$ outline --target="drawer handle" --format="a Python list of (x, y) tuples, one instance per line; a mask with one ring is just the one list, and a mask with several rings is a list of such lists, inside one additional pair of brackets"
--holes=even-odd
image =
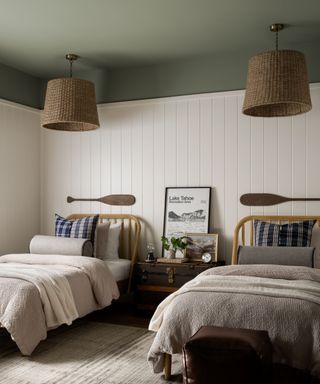
[(142, 276), (141, 274), (141, 278), (142, 282), (146, 282), (148, 279), (148, 272), (147, 271), (143, 271)]
[(169, 284), (173, 284), (174, 282), (174, 278), (175, 272), (174, 268), (167, 268), (166, 270), (168, 278), (168, 282)]

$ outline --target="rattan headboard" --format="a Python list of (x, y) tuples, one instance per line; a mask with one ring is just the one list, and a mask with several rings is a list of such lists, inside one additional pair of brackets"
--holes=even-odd
[(238, 264), (238, 254), (239, 238), (241, 238), (241, 245), (246, 245), (246, 225), (249, 226), (249, 244), (247, 245), (254, 246), (254, 226), (253, 224), (255, 220), (259, 220), (273, 222), (281, 224), (285, 223), (292, 222), (307, 220), (317, 220), (320, 226), (320, 216), (281, 216), (273, 215), (275, 216), (254, 215), (250, 215), (252, 216), (247, 216), (241, 219), (236, 226), (234, 232), (233, 243), (231, 264)]
[[(110, 221), (115, 223), (119, 222), (121, 223), (120, 242), (119, 257), (131, 260), (131, 265), (128, 286), (128, 290), (130, 291), (133, 273), (134, 264), (137, 262), (141, 230), (141, 225), (140, 221), (136, 216), (128, 214), (99, 214), (99, 222)], [(67, 217), (68, 220), (76, 220), (85, 217), (94, 215), (92, 214), (72, 214)]]

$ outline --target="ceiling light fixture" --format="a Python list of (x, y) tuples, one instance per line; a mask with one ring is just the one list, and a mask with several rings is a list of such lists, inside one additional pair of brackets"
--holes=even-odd
[(276, 42), (275, 40), (276, 49), (271, 51), (258, 54), (250, 58), (248, 66), (248, 70), (246, 90), (242, 113), (252, 116), (266, 117), (287, 116), (296, 115), (310, 111), (312, 107), (305, 58), (302, 53), (294, 50), (278, 50), (278, 34), (285, 26), (278, 23), (270, 25), (270, 31), (275, 32)]
[(65, 78), (53, 79), (48, 82), (45, 100), (45, 104), (42, 116), (42, 127), (56, 130), (67, 131), (86, 131), (93, 130), (99, 127), (99, 122), (95, 94), (94, 84), (88, 80), (77, 79), (72, 77), (72, 68), (73, 62), (77, 60), (78, 56), (74, 54), (67, 54), (65, 58), (69, 61), (70, 69), (70, 78)]

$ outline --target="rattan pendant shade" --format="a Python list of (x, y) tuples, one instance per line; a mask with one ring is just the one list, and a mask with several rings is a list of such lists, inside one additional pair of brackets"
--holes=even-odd
[(54, 79), (49, 81), (47, 87), (44, 110), (43, 110), (41, 122), (42, 127), (56, 130), (69, 131), (86, 131), (93, 130), (99, 127), (99, 121), (96, 102), (94, 84), (90, 81), (74, 78), (72, 78), (72, 69), (71, 71), (71, 78), (66, 78)]
[[(262, 53), (254, 56), (249, 60), (246, 90), (243, 108), (243, 113), (247, 115), (263, 117), (290, 116), (304, 113), (310, 111), (312, 107), (308, 80), (306, 63), (304, 55), (300, 52), (292, 50), (276, 50)], [(277, 32), (283, 28), (283, 24), (274, 24), (269, 28), (273, 31)], [(276, 37), (276, 49), (278, 45), (278, 41)]]

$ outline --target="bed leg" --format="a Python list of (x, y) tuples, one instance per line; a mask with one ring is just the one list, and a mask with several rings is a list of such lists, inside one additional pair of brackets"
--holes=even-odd
[(172, 358), (171, 354), (164, 353), (164, 376), (165, 380), (169, 380), (171, 376), (171, 370)]

